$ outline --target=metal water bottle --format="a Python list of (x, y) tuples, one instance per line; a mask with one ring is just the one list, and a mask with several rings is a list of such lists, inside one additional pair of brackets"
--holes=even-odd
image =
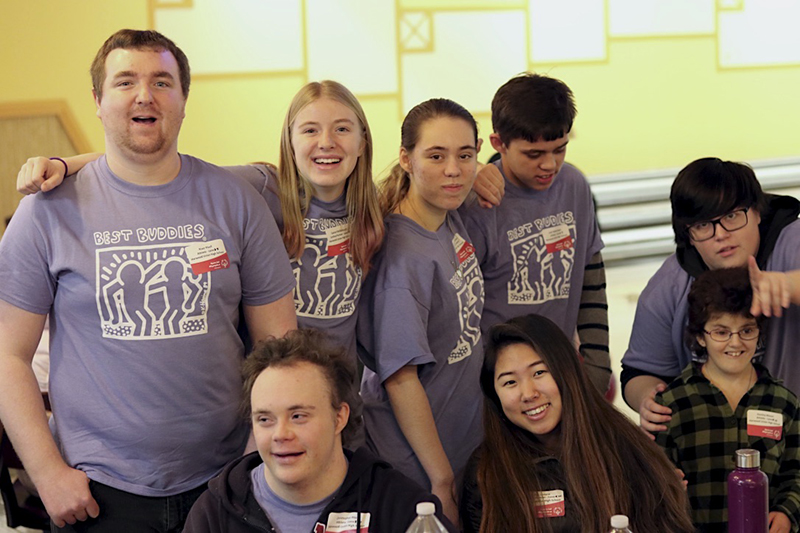
[(758, 451), (753, 449), (742, 449), (736, 451), (736, 469), (728, 475), (728, 533), (767, 533), (769, 508), (768, 495), (768, 478), (760, 469), (760, 455)]

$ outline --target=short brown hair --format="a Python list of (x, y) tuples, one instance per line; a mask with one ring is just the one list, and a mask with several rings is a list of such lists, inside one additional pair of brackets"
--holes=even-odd
[(98, 100), (102, 100), (102, 87), (106, 76), (105, 63), (108, 55), (115, 49), (124, 49), (168, 51), (174, 56), (178, 64), (181, 87), (184, 98), (188, 97), (191, 79), (188, 59), (182, 50), (170, 39), (158, 32), (150, 30), (139, 30), (123, 29), (110, 36), (98, 51), (92, 63), (90, 70), (93, 88)]
[(338, 410), (344, 402), (350, 406), (350, 418), (342, 433), (343, 443), (349, 443), (360, 425), (361, 400), (356, 390), (356, 365), (345, 349), (337, 344), (324, 332), (311, 328), (290, 331), (282, 338), (271, 338), (258, 344), (249, 355), (243, 365), (243, 383), (242, 412), (248, 419), (251, 415), (251, 394), (255, 381), (264, 370), (273, 367), (290, 367), (303, 362), (313, 364), (319, 368), (328, 383), (331, 396), (331, 404), (334, 410)]
[(704, 334), (706, 323), (717, 315), (728, 314), (754, 320), (761, 331), (759, 344), (763, 341), (765, 334), (766, 320), (764, 316), (754, 317), (750, 312), (752, 304), (753, 294), (747, 267), (736, 267), (705, 271), (699, 275), (692, 285), (688, 296), (688, 320), (686, 332), (686, 343), (700, 361), (707, 356), (707, 349), (698, 343), (697, 338)]

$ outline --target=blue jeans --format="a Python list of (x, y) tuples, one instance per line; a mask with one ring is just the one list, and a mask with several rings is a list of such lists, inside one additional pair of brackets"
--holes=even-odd
[(101, 510), (97, 518), (59, 528), (51, 523), (51, 533), (142, 533), (146, 532), (161, 533), (180, 533), (190, 510), (193, 504), (206, 489), (206, 484), (180, 494), (164, 497), (149, 497), (132, 494), (90, 480), (90, 489)]

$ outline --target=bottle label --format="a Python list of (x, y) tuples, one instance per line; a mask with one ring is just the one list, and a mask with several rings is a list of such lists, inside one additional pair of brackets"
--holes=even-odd
[(357, 525), (358, 517), (358, 512), (351, 512), (333, 513), (333, 512), (328, 515), (327, 525), (323, 526), (321, 523), (317, 523), (313, 533), (368, 533), (370, 522), (370, 513), (366, 512), (361, 512), (360, 517), (361, 521), (359, 529)]
[(550, 490), (548, 491), (539, 491), (535, 498), (535, 508), (538, 518), (561, 517), (565, 515), (564, 491), (560, 490)]
[(774, 439), (775, 440), (780, 440), (782, 435), (782, 427), (783, 419), (782, 414), (768, 411), (758, 410), (752, 409), (747, 412), (747, 434), (750, 436)]

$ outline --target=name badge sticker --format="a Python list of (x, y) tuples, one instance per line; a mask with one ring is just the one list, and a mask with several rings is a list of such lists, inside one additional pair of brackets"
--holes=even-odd
[(195, 243), (190, 244), (185, 247), (185, 251), (194, 275), (199, 275), (216, 270), (227, 269), (230, 265), (226, 249), (222, 239), (217, 239), (212, 241)]
[(769, 438), (775, 440), (780, 440), (782, 435), (782, 430), (783, 418), (781, 413), (752, 409), (747, 412), (747, 433), (749, 436)]
[(565, 509), (564, 492), (561, 490), (551, 490), (549, 491), (539, 491), (535, 498), (535, 509), (538, 517), (542, 518), (561, 517), (565, 516)]
[(328, 516), (327, 524), (323, 533), (368, 533), (370, 522), (370, 513), (364, 512), (360, 513), (360, 530), (357, 525), (359, 514), (356, 512), (350, 512), (336, 513), (332, 512)]
[(560, 251), (572, 248), (574, 244), (567, 225), (562, 224), (558, 226), (553, 227), (542, 230), (542, 234), (544, 238), (547, 252), (551, 254)]
[(325, 231), (327, 242), (327, 256), (332, 257), (344, 254), (349, 251), (350, 242), (349, 227), (346, 223), (335, 227), (327, 228)]
[(474, 254), (475, 249), (473, 245), (467, 241), (458, 234), (453, 236), (452, 242), (453, 246), (457, 254), (459, 264), (460, 264), (467, 260), (470, 256)]

